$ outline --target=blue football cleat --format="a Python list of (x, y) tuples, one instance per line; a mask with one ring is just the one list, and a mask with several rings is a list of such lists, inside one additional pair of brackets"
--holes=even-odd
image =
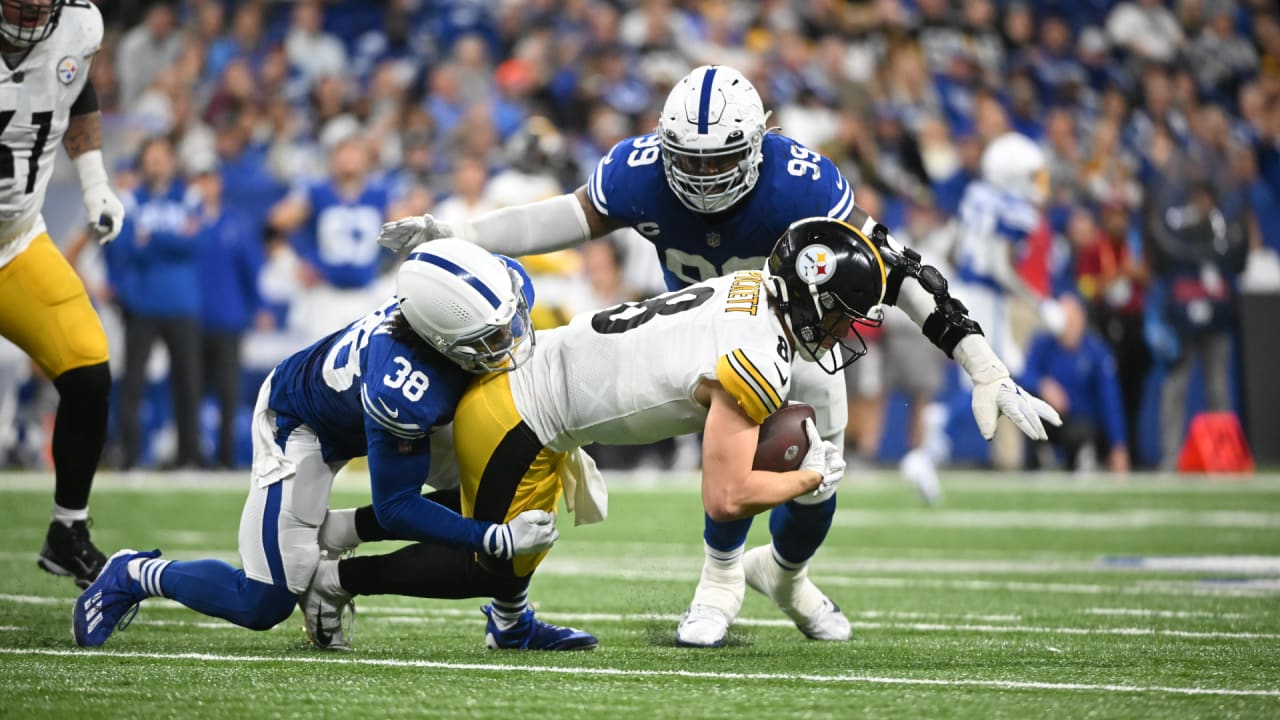
[(489, 649), (551, 650), (555, 651), (588, 650), (596, 648), (598, 644), (597, 638), (589, 633), (577, 629), (557, 626), (537, 620), (532, 609), (527, 608), (513, 627), (505, 630), (500, 630), (494, 620), (491, 605), (480, 608), (488, 618), (486, 626), (486, 644)]
[(138, 604), (148, 596), (139, 582), (130, 577), (127, 564), (135, 558), (154, 558), (160, 555), (160, 550), (144, 552), (125, 549), (117, 552), (110, 557), (98, 577), (80, 596), (73, 607), (73, 637), (79, 646), (99, 646), (105, 643), (114, 630), (126, 628), (136, 614)]

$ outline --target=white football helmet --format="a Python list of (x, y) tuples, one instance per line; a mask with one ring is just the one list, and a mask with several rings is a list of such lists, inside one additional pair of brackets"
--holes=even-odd
[(1046, 157), (1039, 145), (1024, 135), (1010, 131), (992, 140), (984, 150), (981, 161), (981, 168), (983, 179), (1000, 190), (1030, 200), (1039, 206), (1047, 201), (1049, 193), (1049, 182)]
[(529, 354), (520, 352), (526, 340), (531, 353), (535, 341), (521, 276), (499, 258), (471, 243), (458, 238), (443, 238), (420, 246), (406, 258), (397, 271), (397, 293), (400, 311), (414, 331), (436, 349), (465, 370), (476, 373), (514, 370)]
[(666, 99), (658, 125), (665, 173), (671, 189), (685, 207), (700, 213), (715, 213), (728, 209), (751, 190), (758, 180), (767, 118), (759, 95), (749, 80), (738, 71), (726, 66), (709, 65), (696, 68), (676, 84)]

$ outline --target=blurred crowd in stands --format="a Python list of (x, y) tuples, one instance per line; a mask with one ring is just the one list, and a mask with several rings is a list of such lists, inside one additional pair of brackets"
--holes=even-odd
[[(1030, 312), (1015, 328), (1026, 354), (1023, 382), (1073, 420), (1057, 437), (1058, 452), (1017, 447), (1009, 457), (989, 457), (966, 412), (928, 416), (958, 391), (941, 355), (890, 322), (850, 379), (850, 449), (871, 462), (895, 460), (916, 443), (900, 437), (944, 421), (956, 461), (1080, 468), (1171, 467), (1190, 405), (1229, 410), (1237, 407), (1235, 311), (1241, 287), (1274, 287), (1280, 238), (1280, 16), (1271, 0), (865, 0), (526, 0), (388, 0), (384, 2), (116, 1), (101, 3), (108, 33), (91, 73), (104, 114), (104, 149), (130, 214), (125, 233), (105, 249), (86, 241), (73, 174), (61, 163), (45, 214), (51, 234), (72, 257), (105, 317), (116, 380), (108, 467), (234, 467), (248, 463), (248, 416), (258, 381), (282, 357), (355, 318), (392, 291), (387, 276), (396, 259), (375, 244), (384, 220), (428, 211), (449, 221), (573, 190), (616, 141), (653, 130), (657, 111), (673, 83), (700, 63), (732, 64), (753, 80), (780, 131), (829, 156), (853, 183), (857, 201), (938, 266), (945, 267), (961, 198), (988, 141), (1012, 129), (1039, 143), (1048, 154), (1052, 191), (1039, 230), (1017, 251), (1022, 277), (1046, 297), (1062, 298), (1066, 329), (1045, 335)], [(626, 232), (529, 262), (537, 278), (541, 328), (580, 312), (662, 289), (656, 256), (641, 236)], [(8, 465), (45, 466), (53, 392), (19, 356), (0, 363), (0, 458)], [(671, 462), (666, 451), (624, 462)], [(911, 401), (915, 423), (891, 399)]]

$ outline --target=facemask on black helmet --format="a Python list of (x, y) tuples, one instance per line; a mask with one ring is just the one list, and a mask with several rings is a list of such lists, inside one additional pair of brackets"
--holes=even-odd
[(878, 306), (883, 299), (887, 274), (878, 250), (863, 234), (848, 224), (828, 218), (811, 218), (793, 223), (779, 240), (769, 258), (767, 266), (768, 284), (795, 344), (796, 352), (804, 359), (816, 363), (829, 374), (836, 374), (867, 353), (867, 346), (859, 331), (859, 327), (880, 327), (883, 316)]

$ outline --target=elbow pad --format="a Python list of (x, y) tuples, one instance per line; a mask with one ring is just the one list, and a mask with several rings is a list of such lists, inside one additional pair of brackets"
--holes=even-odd
[[(904, 281), (910, 278), (916, 280), (924, 291), (933, 298), (935, 307), (921, 324), (922, 331), (928, 339), (950, 357), (960, 340), (971, 334), (983, 334), (980, 325), (969, 317), (967, 308), (958, 300), (949, 295), (947, 280), (934, 266), (921, 264), (921, 255), (911, 248), (890, 246), (895, 252), (893, 266), (887, 277), (884, 303), (898, 305)], [(873, 236), (881, 247), (888, 245), (889, 239), (883, 225), (878, 224), (873, 230)], [(916, 306), (910, 314), (916, 317), (924, 314), (924, 308)], [(914, 290), (912, 297), (917, 305), (926, 304), (928, 299), (916, 297)]]
[(944, 352), (949, 358), (953, 356), (956, 345), (966, 336), (983, 334), (981, 328), (977, 322), (968, 317), (967, 308), (957, 299), (945, 294), (945, 299), (939, 299), (937, 308), (924, 322), (922, 330), (926, 337)]

